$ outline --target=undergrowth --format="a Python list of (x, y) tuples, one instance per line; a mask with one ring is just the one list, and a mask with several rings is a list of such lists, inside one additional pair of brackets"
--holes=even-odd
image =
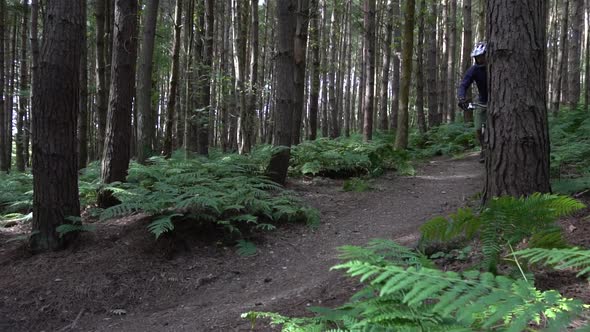
[(552, 186), (555, 192), (565, 194), (576, 193), (586, 191), (590, 188), (590, 118), (587, 112), (582, 108), (571, 110), (563, 110), (555, 117), (550, 117), (551, 157), (551, 174), (554, 179)]
[(274, 230), (277, 223), (293, 221), (303, 221), (314, 225), (320, 221), (316, 210), (306, 207), (292, 195), (273, 182), (259, 174), (251, 168), (256, 166), (246, 163), (237, 163), (233, 158), (210, 160), (198, 158), (192, 159), (151, 157), (149, 166), (132, 163), (126, 183), (114, 183), (107, 186), (122, 203), (100, 212), (101, 220), (142, 212), (154, 218), (147, 228), (157, 237), (174, 230), (178, 222), (191, 223), (195, 225), (212, 224), (222, 227), (230, 233), (238, 235), (253, 229)]
[[(341, 257), (345, 262), (332, 268), (345, 270), (348, 276), (358, 278), (365, 286), (345, 304), (337, 309), (321, 308), (310, 308), (316, 316), (309, 318), (289, 318), (276, 313), (254, 312), (243, 314), (255, 326), (259, 319), (270, 320), (271, 325), (280, 326), (283, 331), (533, 331), (563, 331), (588, 307), (578, 300), (566, 298), (554, 290), (542, 291), (534, 287), (534, 279), (528, 278), (526, 267), (541, 264), (560, 270), (578, 270), (580, 275), (587, 275), (590, 270), (590, 251), (576, 248), (550, 248), (553, 244), (549, 237), (544, 244), (534, 248), (532, 239), (528, 242), (530, 248), (518, 251), (502, 252), (505, 258), (517, 262), (521, 273), (513, 277), (475, 270), (456, 272), (441, 271), (422, 253), (388, 240), (375, 240), (363, 247), (349, 246), (341, 248)], [(540, 234), (545, 230), (554, 231), (552, 227), (556, 217), (572, 212), (581, 207), (580, 203), (565, 197), (546, 195), (535, 195), (528, 199), (499, 198), (478, 215), (468, 210), (460, 210), (448, 218), (437, 218), (421, 231), (425, 238), (447, 241), (458, 235), (469, 237), (479, 234), (483, 242), (488, 242), (488, 253), (484, 253), (497, 259), (506, 243)], [(500, 234), (492, 235), (489, 231), (491, 222), (498, 225), (492, 228)], [(583, 326), (579, 331), (586, 331), (589, 326)]]
[(442, 155), (451, 156), (457, 155), (472, 150), (478, 146), (475, 135), (474, 129), (472, 125), (459, 122), (455, 123), (445, 124), (432, 128), (424, 134), (417, 131), (412, 133), (410, 137), (410, 149), (411, 153), (414, 157), (419, 159)]
[(332, 140), (325, 138), (321, 138), (314, 141), (306, 141), (292, 148), (290, 170), (290, 175), (318, 175), (337, 178), (346, 178), (367, 175), (377, 176), (388, 170), (397, 170), (398, 173), (412, 175), (414, 170), (409, 161), (409, 155), (405, 152), (395, 150), (393, 146), (394, 139), (391, 134), (377, 134), (371, 142), (363, 142), (361, 135), (354, 135), (348, 138), (343, 137)]

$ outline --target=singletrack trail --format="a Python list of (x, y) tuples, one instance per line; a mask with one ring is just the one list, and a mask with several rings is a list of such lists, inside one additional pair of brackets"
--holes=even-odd
[[(418, 167), (416, 176), (402, 176), (387, 174), (371, 183), (373, 190), (363, 193), (343, 192), (341, 180), (318, 179), (293, 181), (288, 187), (321, 212), (322, 222), (316, 230), (303, 225), (285, 225), (257, 240), (258, 253), (252, 257), (243, 257), (217, 243), (211, 243), (176, 255), (171, 259), (159, 259), (133, 248), (143, 241), (128, 234), (114, 238), (109, 246), (104, 246), (101, 233), (95, 244), (83, 249), (75, 264), (63, 264), (68, 272), (60, 277), (68, 286), (61, 291), (80, 292), (70, 303), (62, 305), (60, 321), (48, 321), (41, 316), (31, 318), (33, 311), (27, 311), (26, 324), (16, 325), (26, 317), (7, 319), (9, 313), (0, 309), (0, 326), (26, 330), (58, 330), (69, 325), (67, 330), (96, 331), (251, 331), (249, 322), (240, 318), (240, 314), (249, 311), (272, 311), (287, 315), (305, 315), (308, 305), (336, 306), (346, 301), (358, 286), (356, 281), (345, 277), (341, 271), (329, 271), (330, 267), (337, 264), (338, 246), (363, 244), (374, 238), (392, 239), (409, 246), (416, 243), (418, 226), (435, 216), (450, 213), (473, 199), (482, 186), (484, 169), (474, 155), (461, 159), (439, 158)], [(51, 283), (56, 277), (53, 273), (37, 281), (42, 292), (60, 292), (42, 284)], [(26, 273), (24, 263), (11, 265), (15, 273)], [(104, 298), (97, 304), (89, 303), (89, 299), (101, 296), (101, 289)], [(258, 322), (257, 331), (272, 330)], [(36, 257), (33, 265), (45, 264)], [(143, 225), (134, 232), (145, 232)], [(10, 296), (24, 295), (23, 290)], [(92, 255), (102, 247), (102, 254)], [(7, 297), (0, 292), (0, 300)]]

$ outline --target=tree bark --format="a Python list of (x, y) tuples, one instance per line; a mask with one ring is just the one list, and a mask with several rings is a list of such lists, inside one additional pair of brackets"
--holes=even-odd
[[(80, 95), (79, 108), (78, 131), (79, 153), (79, 168), (81, 169), (87, 167), (88, 157), (88, 63), (87, 58), (88, 50), (86, 25), (84, 25), (83, 33), (81, 35), (81, 49), (80, 72)], [(84, 0), (82, 3), (82, 21), (87, 22), (87, 4)]]
[(314, 141), (317, 137), (318, 121), (318, 116), (320, 85), (320, 76), (321, 72), (320, 65), (320, 52), (319, 23), (319, 14), (320, 16), (318, 0), (310, 0), (310, 6), (313, 12), (311, 15), (310, 39), (309, 43), (311, 48), (312, 62), (310, 77), (311, 85), (310, 91), (309, 112), (310, 134), (309, 139)]
[[(136, 36), (138, 5), (136, 0), (115, 0), (115, 14), (111, 68), (111, 81), (109, 97), (109, 106), (107, 116), (107, 128), (101, 166), (101, 181), (106, 184), (118, 181), (124, 182), (126, 179), (130, 158), (131, 126), (131, 113), (135, 73), (134, 65), (137, 52), (136, 47)], [(98, 202), (99, 207), (108, 207), (118, 203), (109, 191), (103, 190), (99, 193)]]
[(156, 126), (152, 108), (152, 81), (153, 61), (156, 27), (157, 23), (159, 0), (148, 0), (145, 4), (145, 17), (143, 26), (142, 37), (143, 44), (141, 48), (140, 61), (138, 72), (138, 84), (136, 105), (138, 134), (137, 161), (143, 164), (148, 157), (154, 153), (155, 128)]
[(78, 186), (78, 159), (76, 133), (76, 122), (79, 104), (79, 89), (81, 45), (80, 41), (86, 22), (82, 20), (82, 2), (61, 0), (53, 0), (46, 3), (46, 15), (44, 21), (44, 35), (38, 74), (39, 79), (35, 80), (37, 96), (34, 100), (33, 111), (33, 186), (34, 190), (31, 247), (34, 252), (62, 249), (75, 237), (72, 232), (60, 238), (55, 228), (65, 223), (71, 223), (71, 218), (80, 217), (80, 208)]
[(270, 179), (280, 184), (284, 184), (286, 180), (288, 167), (289, 164), (292, 128), (292, 118), (295, 95), (294, 72), (295, 74), (294, 41), (297, 20), (296, 16), (297, 4), (297, 0), (277, 0), (276, 5), (277, 22), (278, 21), (276, 64), (275, 99), (276, 106), (274, 134), (277, 146), (284, 147), (272, 155), (269, 165), (267, 169), (267, 173)]
[[(338, 49), (338, 44), (340, 29), (340, 13), (338, 1), (334, 0), (333, 3), (333, 8), (331, 20), (331, 32), (329, 50), (330, 53), (328, 63), (329, 68), (328, 75), (328, 94), (330, 120), (330, 128), (329, 137), (333, 139), (338, 137), (340, 134), (338, 119), (339, 115), (338, 105), (336, 93), (336, 87), (337, 83), (336, 80)], [(366, 10), (366, 3), (365, 8)]]
[(546, 3), (535, 0), (512, 1), (504, 0), (488, 0), (488, 36), (489, 46), (488, 55), (490, 98), (487, 127), (485, 138), (488, 145), (489, 155), (486, 159), (486, 177), (483, 198), (484, 203), (497, 196), (508, 195), (518, 197), (536, 192), (550, 192), (549, 171), (549, 143), (546, 96)]
[(28, 9), (28, 1), (24, 0), (23, 3), (24, 10), (23, 11), (21, 31), (21, 43), (20, 66), (19, 107), (17, 115), (16, 152), (16, 167), (19, 172), (24, 172), (25, 168), (24, 147), (24, 129), (24, 123), (27, 111), (28, 97), (26, 94), (28, 87), (27, 43)]
[(398, 126), (400, 99), (400, 79), (401, 67), (400, 55), (402, 50), (401, 47), (401, 23), (400, 0), (392, 0), (392, 4), (394, 7), (393, 45), (394, 49), (393, 59), (392, 88), (392, 96), (391, 119), (390, 129), (397, 130)]
[(581, 88), (580, 84), (581, 72), (581, 60), (582, 30), (584, 26), (584, 0), (573, 0), (573, 11), (572, 34), (569, 43), (570, 49), (568, 55), (570, 60), (567, 76), (569, 78), (568, 89), (568, 105), (570, 108), (574, 108), (578, 105), (580, 98), (580, 94)]
[(6, 116), (7, 110), (5, 109), (4, 90), (6, 80), (5, 77), (5, 47), (4, 49), (5, 41), (5, 21), (6, 5), (5, 0), (0, 0), (0, 137), (2, 141), (0, 144), (0, 169), (3, 170), (6, 163), (5, 158), (7, 146), (5, 137), (6, 137), (7, 128), (6, 124), (4, 120)]
[(427, 76), (428, 98), (428, 124), (430, 128), (440, 125), (441, 118), (440, 117), (438, 105), (438, 92), (437, 88), (438, 76), (438, 64), (437, 57), (438, 59), (437, 44), (437, 16), (438, 10), (436, 1), (432, 1), (430, 8), (429, 17), (427, 25), (427, 32), (428, 36), (426, 66)]
[(373, 128), (374, 91), (375, 67), (375, 46), (376, 42), (375, 27), (375, 0), (364, 0), (364, 39), (365, 43), (364, 54), (364, 60), (366, 68), (365, 75), (365, 90), (363, 107), (364, 113), (363, 138), (366, 142), (372, 140)]
[(425, 133), (427, 129), (426, 119), (424, 111), (424, 41), (424, 37), (426, 8), (426, 4), (425, 0), (421, 0), (419, 10), (417, 45), (417, 60), (416, 83), (416, 108), (418, 124), (418, 128), (421, 133)]
[(449, 24), (448, 62), (447, 71), (447, 95), (446, 99), (447, 103), (447, 109), (449, 112), (449, 120), (452, 122), (456, 121), (456, 72), (457, 54), (456, 50), (457, 32), (456, 24), (457, 14), (457, 0), (450, 0), (450, 7), (448, 20)]
[(295, 64), (295, 100), (293, 118), (293, 125), (292, 144), (296, 145), (300, 143), (301, 139), (303, 113), (305, 109), (305, 85), (306, 63), (306, 58), (309, 18), (309, 0), (298, 0), (297, 19), (297, 24), (295, 36), (294, 56)]
[(239, 125), (241, 138), (239, 149), (240, 154), (249, 153), (253, 145), (252, 138), (252, 128), (248, 124), (251, 118), (247, 104), (247, 93), (246, 89), (247, 71), (247, 17), (248, 10), (247, 1), (236, 1), (236, 15), (235, 36), (237, 71), (237, 91), (239, 103), (240, 117), (240, 121)]
[(98, 152), (102, 154), (104, 147), (106, 127), (106, 120), (108, 108), (108, 87), (106, 79), (106, 48), (105, 44), (106, 36), (105, 26), (106, 4), (109, 0), (96, 0), (95, 5), (96, 33), (96, 69), (97, 87), (96, 108), (97, 122), (98, 126), (97, 139)]
[(181, 38), (182, 16), (182, 0), (177, 0), (176, 2), (174, 26), (174, 40), (172, 54), (172, 65), (170, 77), (168, 100), (166, 111), (166, 121), (165, 130), (164, 147), (163, 151), (166, 158), (170, 158), (174, 148), (173, 139), (173, 126), (178, 88), (179, 66), (179, 61)]
[[(462, 69), (463, 73), (467, 71), (471, 66), (472, 62), (470, 54), (473, 47), (472, 18), (472, 0), (463, 0), (463, 46)], [(468, 110), (464, 110), (463, 117), (464, 123), (473, 122), (473, 112)]]
[(394, 1), (391, 1), (388, 7), (386, 18), (385, 47), (383, 55), (383, 64), (381, 78), (382, 79), (380, 93), (380, 97), (379, 126), (379, 130), (386, 130), (389, 128), (388, 111), (389, 78), (391, 54), (394, 12)]
[(403, 45), (402, 66), (403, 70), (402, 74), (400, 90), (400, 102), (401, 106), (399, 114), (398, 130), (396, 134), (395, 147), (398, 150), (403, 150), (407, 148), (408, 144), (409, 108), (409, 97), (412, 69), (412, 58), (414, 39), (413, 35), (415, 22), (415, 0), (409, 0), (406, 2), (405, 13), (406, 13), (403, 37)]
[(557, 114), (559, 111), (562, 95), (564, 92), (564, 88), (563, 84), (565, 80), (563, 77), (566, 70), (566, 66), (568, 55), (567, 56), (568, 46), (568, 38), (569, 4), (569, 0), (564, 0), (562, 10), (562, 18), (560, 38), (560, 47), (558, 57), (558, 65), (559, 69), (554, 84), (555, 93), (554, 94), (554, 99), (552, 102), (552, 110), (553, 114)]
[(198, 107), (197, 134), (197, 153), (204, 156), (208, 155), (209, 149), (209, 131), (213, 128), (209, 128), (209, 112), (212, 106), (211, 83), (212, 79), (213, 63), (214, 20), (214, 4), (212, 0), (204, 0), (205, 9), (204, 24), (203, 49), (201, 59), (202, 63), (200, 79), (201, 90), (200, 97), (200, 106)]

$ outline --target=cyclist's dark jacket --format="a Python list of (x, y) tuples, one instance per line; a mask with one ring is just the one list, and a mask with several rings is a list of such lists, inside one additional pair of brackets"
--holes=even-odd
[(487, 104), (488, 99), (487, 80), (487, 70), (485, 65), (479, 65), (475, 64), (469, 68), (465, 74), (463, 79), (459, 87), (458, 92), (458, 99), (465, 99), (467, 90), (471, 84), (475, 81), (479, 92), (479, 103)]

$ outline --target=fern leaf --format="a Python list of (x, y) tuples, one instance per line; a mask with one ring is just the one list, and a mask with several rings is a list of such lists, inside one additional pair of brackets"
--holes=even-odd
[(564, 248), (556, 249), (531, 248), (515, 252), (514, 255), (526, 259), (533, 264), (538, 263), (552, 266), (557, 269), (563, 270), (568, 269), (579, 270), (577, 276), (587, 275), (590, 271), (590, 250), (586, 250), (578, 248)]
[(162, 216), (158, 218), (151, 222), (148, 226), (148, 230), (155, 235), (157, 240), (161, 235), (174, 229), (174, 226), (172, 222), (172, 218), (178, 216), (183, 216), (180, 214), (174, 214)]

